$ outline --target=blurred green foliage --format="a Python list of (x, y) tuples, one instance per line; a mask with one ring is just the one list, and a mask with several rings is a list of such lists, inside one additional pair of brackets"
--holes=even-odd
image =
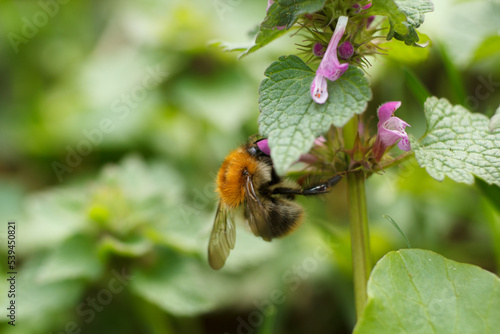
[[(225, 155), (257, 131), (258, 87), (266, 67), (280, 55), (293, 53), (300, 36), (282, 38), (238, 62), (236, 56), (207, 45), (215, 40), (250, 41), (249, 35), (263, 18), (266, 2), (224, 2), (225, 8), (206, 1), (106, 1), (68, 2), (48, 10), (40, 4), (49, 2), (0, 2), (0, 112), (0, 221), (16, 220), (18, 225), (19, 295), (18, 327), (0, 323), (2, 333), (58, 333), (77, 328), (83, 333), (234, 333), (251, 329), (263, 333), (349, 333), (354, 325), (350, 248), (344, 183), (324, 198), (300, 199), (308, 215), (300, 230), (286, 238), (268, 243), (254, 237), (239, 224), (236, 247), (223, 270), (215, 273), (208, 266), (205, 255), (216, 203), (213, 178)], [(398, 40), (384, 43), (389, 57), (377, 56), (368, 72), (374, 98), (369, 104), (367, 119), (375, 126), (374, 111), (383, 101), (402, 100), (398, 115), (413, 126), (409, 132), (418, 139), (425, 131), (422, 98), (427, 92), (491, 117), (500, 103), (500, 47), (498, 40), (500, 5), (487, 1), (435, 1), (436, 11), (428, 14), (421, 29), (432, 41), (428, 49), (404, 48), (409, 53), (401, 58)], [(397, 222), (415, 248), (430, 249), (456, 261), (475, 264), (494, 272), (500, 271), (500, 217), (497, 198), (487, 194), (497, 191), (457, 184), (448, 179), (438, 184), (413, 161), (370, 178), (367, 184), (371, 246), (376, 261), (391, 250), (407, 247), (399, 232), (381, 216), (388, 214)], [(12, 33), (22, 36), (28, 24), (35, 25), (25, 43), (12, 44)], [(143, 82), (153, 70), (166, 74), (150, 87)], [(3, 310), (8, 282), (0, 280)], [(67, 166), (59, 178), (53, 164)], [(1, 240), (6, 240), (6, 227), (0, 230)], [(4, 260), (0, 269), (7, 272)]]

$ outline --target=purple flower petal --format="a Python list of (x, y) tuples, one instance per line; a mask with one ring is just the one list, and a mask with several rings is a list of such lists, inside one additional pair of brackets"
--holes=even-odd
[(399, 140), (402, 138), (402, 134), (400, 132), (396, 131), (392, 131), (387, 129), (383, 127), (381, 127), (378, 132), (378, 136), (385, 147), (387, 147), (393, 145)]
[(326, 143), (326, 139), (322, 136), (320, 136), (315, 139), (314, 144), (316, 146), (324, 146), (324, 143)]
[(270, 156), (270, 148), (268, 144), (268, 139), (264, 139), (257, 142), (257, 145), (260, 151), (261, 151), (267, 155)]
[(326, 79), (333, 81), (337, 80), (348, 68), (349, 65), (346, 63), (340, 64), (337, 57), (337, 46), (345, 31), (348, 20), (347, 16), (340, 16), (338, 19), (337, 24), (326, 51), (316, 72), (316, 76), (311, 84), (311, 98), (317, 103), (321, 104), (325, 103), (328, 96)]
[(408, 136), (404, 136), (406, 137), (402, 137), (398, 144), (398, 147), (402, 150), (406, 151), (410, 151), (411, 149), (411, 148)]
[(381, 123), (383, 123), (387, 121), (401, 105), (401, 101), (394, 101), (392, 102), (388, 102), (381, 105), (378, 110), (378, 119), (379, 117), (378, 127), (380, 127)]
[(378, 127), (378, 132), (376, 141), (373, 147), (374, 160), (379, 161), (388, 147), (398, 143), (398, 147), (403, 150), (407, 151), (411, 150), (409, 139), (405, 129), (409, 124), (397, 117), (393, 116), (394, 112), (401, 106), (401, 101), (395, 101), (391, 102), (387, 102), (379, 107), (378, 112), (379, 121), (377, 125)]
[(331, 39), (328, 46), (324, 56), (320, 64), (316, 73), (321, 75), (325, 77), (331, 81), (335, 81), (346, 71), (348, 67), (347, 63), (340, 64), (337, 57), (337, 48), (338, 44), (344, 33), (348, 20), (347, 16), (340, 16)]

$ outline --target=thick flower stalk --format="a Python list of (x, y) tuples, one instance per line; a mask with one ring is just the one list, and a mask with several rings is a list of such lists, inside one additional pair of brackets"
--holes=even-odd
[(394, 112), (401, 106), (401, 102), (397, 101), (393, 102), (388, 102), (380, 106), (378, 110), (378, 115), (379, 121), (377, 125), (378, 129), (377, 137), (373, 149), (373, 156), (378, 163), (388, 147), (398, 143), (398, 147), (402, 150), (407, 151), (411, 150), (409, 139), (405, 129), (409, 124), (397, 117), (393, 116)]
[(316, 72), (316, 75), (311, 85), (311, 95), (313, 100), (317, 103), (321, 104), (325, 103), (328, 97), (327, 84), (326, 79), (333, 81), (337, 80), (347, 69), (349, 65), (345, 63), (340, 64), (337, 54), (337, 47), (345, 31), (348, 20), (347, 16), (340, 16), (326, 51)]

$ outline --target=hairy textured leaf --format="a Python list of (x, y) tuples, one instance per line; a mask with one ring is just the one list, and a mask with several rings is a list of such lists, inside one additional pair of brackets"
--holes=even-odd
[(367, 105), (367, 101), (371, 99), (371, 91), (361, 69), (352, 66), (337, 80), (333, 82), (328, 82), (329, 97), (326, 103), (322, 105), (314, 103), (310, 95), (310, 87), (315, 74), (301, 59), (295, 56), (281, 56), (279, 60), (271, 64), (265, 72), (266, 78), (261, 82), (259, 105), (261, 113), (259, 118), (260, 130), (261, 134), (268, 137), (274, 164), (278, 173), (283, 174), (289, 166), (299, 158), (301, 154), (310, 150), (316, 137), (325, 133), (332, 124), (339, 127), (345, 125), (349, 119), (365, 110)]
[(453, 106), (445, 99), (439, 99), (432, 97), (425, 102), (424, 110), (427, 120), (427, 132), (421, 140), (412, 142), (416, 158), (421, 167), (425, 167), (427, 172), (435, 179), (441, 181), (446, 176), (457, 182), (474, 184), (474, 175), (484, 180), (489, 184), (500, 185), (500, 128), (489, 129), (490, 121), (485, 115), (471, 113), (462, 106)]
[(433, 333), (497, 333), (500, 326), (500, 280), (497, 276), (478, 267), (453, 261), (431, 251), (413, 249), (387, 253), (377, 264), (372, 272), (368, 284), (368, 301), (361, 317), (354, 331), (355, 334), (400, 333), (424, 334)]
[(430, 0), (374, 0), (373, 5), (370, 9), (370, 14), (386, 16), (389, 18), (390, 28), (387, 38), (389, 40), (393, 38), (403, 41), (408, 45), (414, 45), (419, 41), (419, 37), (415, 29), (419, 27), (424, 21), (424, 14), (434, 10), (434, 6)]
[(288, 30), (300, 15), (311, 14), (322, 9), (325, 3), (325, 0), (277, 0), (269, 9), (265, 20), (261, 26), (268, 29), (272, 29), (278, 26), (285, 26)]

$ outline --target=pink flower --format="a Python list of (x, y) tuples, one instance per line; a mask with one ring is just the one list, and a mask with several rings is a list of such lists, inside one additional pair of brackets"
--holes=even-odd
[(393, 116), (394, 112), (401, 106), (401, 102), (397, 101), (393, 102), (387, 102), (379, 107), (378, 112), (379, 121), (377, 125), (378, 127), (378, 132), (376, 141), (373, 147), (373, 153), (376, 161), (380, 161), (382, 156), (388, 147), (398, 143), (398, 147), (402, 150), (407, 151), (411, 150), (409, 139), (407, 133), (405, 132), (405, 128), (410, 125), (397, 117)]
[(337, 55), (337, 46), (345, 31), (348, 20), (347, 16), (340, 16), (330, 42), (318, 68), (310, 89), (312, 98), (315, 102), (321, 104), (325, 103), (328, 97), (327, 84), (326, 79), (333, 81), (337, 80), (347, 69), (349, 65), (346, 63), (340, 64)]
[(270, 156), (270, 148), (268, 142), (268, 138), (261, 140), (257, 142), (257, 145), (260, 151), (261, 151), (265, 154), (269, 156)]

